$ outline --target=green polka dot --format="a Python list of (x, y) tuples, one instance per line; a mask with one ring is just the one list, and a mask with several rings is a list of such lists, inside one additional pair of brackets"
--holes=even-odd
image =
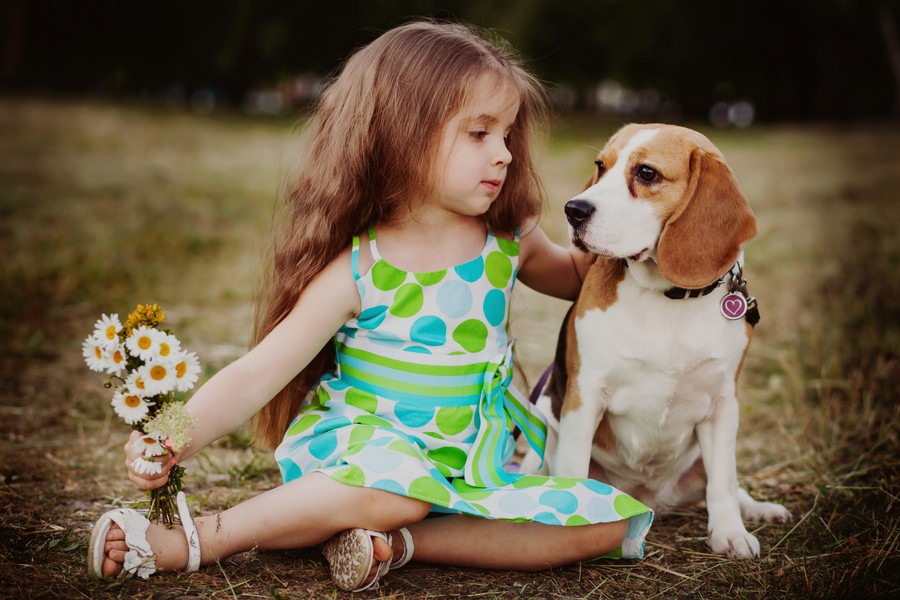
[(469, 319), (459, 324), (454, 331), (452, 336), (454, 340), (469, 352), (479, 352), (485, 348), (488, 334), (487, 326), (481, 321), (474, 319)]
[(470, 503), (470, 506), (479, 512), (484, 515), (489, 515), (490, 511), (486, 508), (478, 504), (474, 503)]
[(515, 489), (522, 489), (541, 486), (546, 484), (548, 478), (543, 476), (533, 475), (525, 475), (517, 480), (512, 484)]
[(515, 241), (497, 237), (496, 240), (498, 245), (504, 254), (508, 256), (519, 256), (519, 243)]
[(589, 520), (579, 515), (573, 515), (564, 523), (568, 526), (575, 526), (588, 525), (592, 523)]
[(353, 422), (354, 424), (367, 425), (372, 425), (378, 427), (394, 428), (392, 424), (384, 419), (371, 415), (360, 415), (355, 418)]
[(573, 478), (557, 477), (551, 477), (548, 483), (548, 487), (555, 489), (569, 489), (575, 487), (581, 480)]
[(376, 397), (372, 394), (356, 388), (351, 387), (346, 390), (345, 399), (346, 403), (359, 409), (369, 413), (373, 413), (376, 411), (378, 402)]
[(424, 302), (424, 297), (422, 287), (414, 282), (402, 285), (395, 295), (393, 303), (388, 311), (395, 316), (403, 318), (415, 316), (421, 309)]
[(385, 261), (380, 260), (372, 267), (371, 272), (374, 286), (381, 290), (386, 291), (394, 289), (401, 285), (406, 280), (406, 272), (397, 269)]
[(417, 459), (421, 459), (422, 457), (421, 453), (415, 448), (411, 446), (407, 443), (402, 441), (397, 440), (390, 443), (387, 447), (388, 449), (402, 453)]
[(439, 431), (449, 436), (457, 435), (466, 429), (471, 422), (474, 414), (474, 408), (470, 406), (460, 406), (458, 407), (443, 407), (438, 409), (436, 413), (436, 425)]
[(446, 438), (440, 434), (436, 432), (425, 432), (424, 436), (425, 435), (439, 440), (443, 440)]
[(448, 466), (455, 469), (462, 469), (465, 465), (467, 458), (466, 452), (459, 448), (450, 446), (432, 450), (427, 453), (429, 459), (436, 463)]
[(409, 484), (408, 491), (410, 496), (444, 506), (448, 505), (450, 500), (450, 493), (442, 484), (430, 477), (426, 476), (414, 480)]
[(318, 414), (309, 414), (302, 417), (288, 429), (287, 434), (290, 436), (297, 435), (310, 428), (322, 418), (322, 416)]
[(489, 282), (495, 287), (500, 288), (504, 288), (509, 281), (512, 274), (512, 264), (508, 256), (500, 252), (492, 252), (487, 257), (485, 261), (485, 271)]
[(453, 480), (452, 484), (457, 493), (466, 500), (469, 501), (483, 500), (491, 496), (492, 492), (483, 488), (470, 486), (463, 478), (458, 478)]
[(365, 475), (362, 469), (355, 465), (350, 465), (333, 473), (331, 477), (336, 480), (350, 485), (363, 486), (365, 482)]
[(429, 286), (440, 282), (446, 275), (447, 271), (444, 270), (426, 273), (415, 273), (414, 276), (416, 280), (424, 286)]
[(433, 462), (432, 465), (435, 469), (437, 469), (440, 474), (446, 478), (451, 479), (453, 471), (446, 465), (442, 463), (438, 462)]
[(647, 509), (645, 505), (625, 494), (621, 494), (614, 499), (614, 508), (619, 515), (623, 517), (629, 517), (646, 511)]
[(348, 445), (351, 445), (366, 441), (372, 438), (375, 428), (370, 426), (356, 426), (351, 428), (351, 432), (349, 438)]

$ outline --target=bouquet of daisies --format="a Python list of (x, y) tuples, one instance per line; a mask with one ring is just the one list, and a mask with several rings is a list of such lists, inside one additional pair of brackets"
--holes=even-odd
[[(96, 322), (95, 331), (83, 342), (83, 354), (89, 368), (96, 372), (104, 372), (111, 375), (105, 386), (115, 390), (111, 403), (116, 414), (143, 435), (133, 443), (142, 453), (131, 465), (138, 472), (148, 474), (161, 473), (162, 466), (152, 458), (176, 453), (190, 444), (190, 431), (194, 423), (175, 393), (189, 391), (199, 378), (200, 364), (197, 355), (182, 348), (178, 339), (168, 330), (159, 328), (165, 315), (158, 305), (140, 305), (121, 323), (117, 314), (104, 315)], [(174, 523), (176, 514), (175, 497), (181, 489), (184, 467), (175, 464), (165, 485), (150, 492), (148, 518), (169, 526)]]

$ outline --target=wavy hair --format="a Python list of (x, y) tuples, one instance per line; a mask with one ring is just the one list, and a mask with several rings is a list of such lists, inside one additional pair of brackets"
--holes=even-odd
[[(508, 146), (513, 157), (502, 190), (484, 217), (488, 229), (500, 234), (512, 234), (527, 218), (538, 216), (544, 195), (530, 152), (531, 137), (545, 125), (548, 105), (543, 87), (503, 41), (459, 24), (417, 20), (388, 31), (352, 55), (325, 90), (305, 131), (305, 156), (297, 177), (287, 184), (273, 221), (272, 266), (263, 282), (257, 306), (253, 344), (259, 343), (292, 309), (306, 285), (347, 247), (351, 239), (372, 224), (398, 218), (417, 199), (428, 199), (436, 181), (436, 158), (445, 124), (463, 108), (477, 81), (485, 75), (496, 75), (498, 82), (511, 82), (519, 93), (520, 105), (514, 130), (510, 133)], [(324, 373), (334, 368), (334, 347), (328, 343), (316, 357), (254, 417), (255, 441), (269, 448), (277, 446), (306, 395)]]

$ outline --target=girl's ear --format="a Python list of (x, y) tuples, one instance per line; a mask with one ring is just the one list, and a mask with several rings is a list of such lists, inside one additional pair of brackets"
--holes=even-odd
[(730, 269), (739, 257), (743, 244), (756, 235), (756, 219), (731, 170), (722, 158), (698, 148), (692, 152), (690, 162), (690, 180), (684, 197), (663, 228), (657, 247), (658, 266), (663, 277), (677, 286), (689, 288), (699, 288), (708, 285)]

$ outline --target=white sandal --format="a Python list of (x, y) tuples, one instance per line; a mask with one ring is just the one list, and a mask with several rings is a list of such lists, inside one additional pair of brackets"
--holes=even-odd
[(367, 584), (363, 585), (371, 569), (374, 558), (374, 544), (371, 538), (381, 538), (392, 548), (392, 537), (389, 533), (356, 528), (343, 531), (325, 543), (322, 550), (324, 556), (329, 563), (332, 580), (339, 589), (355, 592), (378, 588), (381, 577), (390, 570), (404, 566), (411, 560), (414, 550), (413, 540), (408, 530), (404, 528), (397, 529), (403, 543), (403, 551), (400, 558), (383, 562), (379, 561), (374, 578)]
[[(93, 528), (88, 551), (88, 569), (90, 573), (103, 577), (102, 568), (106, 554), (105, 547), (107, 535), (113, 523), (119, 526), (125, 534), (125, 542), (128, 548), (120, 578), (138, 577), (144, 579), (156, 572), (155, 558), (145, 535), (151, 521), (135, 510), (119, 508), (109, 511), (100, 517)], [(200, 564), (200, 549), (198, 531), (189, 513), (184, 492), (177, 494), (177, 504), (180, 518), (188, 544), (189, 554), (186, 572), (198, 571)]]

